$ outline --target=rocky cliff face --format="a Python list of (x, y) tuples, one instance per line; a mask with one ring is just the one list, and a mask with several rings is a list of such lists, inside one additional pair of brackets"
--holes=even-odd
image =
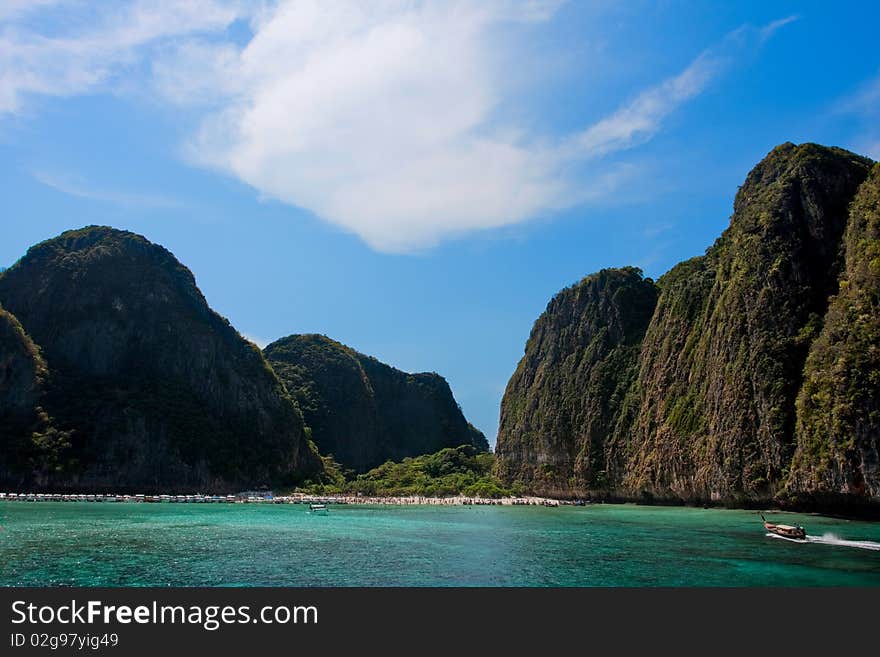
[(832, 298), (821, 333), (811, 346), (805, 369), (805, 380), (797, 401), (797, 444), (789, 485), (790, 492), (797, 497), (834, 499), (844, 495), (880, 499), (880, 165), (875, 165), (870, 177), (861, 187), (851, 207), (845, 238), (845, 267), (838, 294)]
[(39, 483), (51, 488), (186, 489), (217, 490), (289, 481), (320, 470), (320, 461), (305, 435), (301, 415), (258, 349), (242, 338), (225, 320), (210, 309), (190, 273), (170, 252), (131, 233), (96, 226), (69, 232), (31, 248), (23, 259), (0, 276), (0, 302), (19, 319), (49, 365), (45, 405), (59, 429), (69, 433), (69, 444), (56, 471)]
[(634, 268), (603, 270), (560, 292), (548, 305), (533, 327), (523, 357), (509, 383), (502, 401), (497, 455), (500, 475), (507, 481), (517, 481), (550, 494), (581, 492), (607, 486), (611, 472), (615, 472), (620, 464), (619, 444), (612, 440), (617, 426), (626, 415), (625, 396), (636, 375), (640, 346), (657, 301), (657, 287)]
[[(557, 337), (581, 324), (609, 325), (609, 318), (590, 305), (584, 306), (581, 315), (556, 311), (554, 320), (539, 319), (537, 324), (559, 324), (555, 341), (563, 356), (531, 360), (529, 346), (512, 382), (540, 374), (548, 380), (529, 421), (550, 433), (537, 457), (527, 454), (523, 466), (520, 435), (503, 421), (511, 408), (506, 394), (497, 451), (503, 463), (498, 470), (509, 478), (543, 463), (569, 459), (578, 442), (553, 426), (552, 416), (566, 417), (596, 406), (616, 406), (623, 409), (611, 427), (600, 427), (593, 443), (616, 455), (602, 480), (585, 480), (588, 491), (618, 497), (747, 502), (774, 498), (784, 490), (795, 449), (796, 421), (795, 400), (801, 387), (806, 357), (820, 330), (843, 267), (842, 242), (850, 203), (869, 172), (870, 161), (842, 150), (817, 146), (785, 144), (773, 150), (750, 174), (737, 195), (731, 225), (705, 255), (678, 265), (658, 281), (659, 293), (653, 315), (637, 347), (637, 376), (624, 367), (614, 383), (599, 389), (584, 385), (566, 385), (570, 369), (557, 364), (582, 360), (587, 347)], [(579, 494), (583, 488), (576, 476), (568, 493)], [(864, 229), (852, 228), (863, 237)]]
[(468, 444), (487, 451), (488, 444), (484, 436), (466, 421), (455, 401), (448, 385), (442, 377), (434, 373), (407, 374), (321, 335), (293, 335), (270, 344), (264, 351), (266, 357), (297, 401), (321, 453), (333, 455), (341, 464), (358, 472), (364, 472), (386, 461), (435, 452), (443, 448)]
[(18, 486), (27, 482), (32, 475), (44, 479), (50, 470), (58, 466), (57, 455), (67, 447), (67, 435), (54, 429), (50, 418), (43, 408), (47, 371), (45, 362), (36, 346), (13, 315), (0, 306), (0, 480)]
[(0, 431), (9, 431), (11, 426), (31, 421), (42, 394), (42, 388), (46, 372), (46, 367), (37, 347), (25, 332), (17, 318), (0, 306), (0, 420)]
[[(806, 352), (820, 325), (840, 270), (839, 246), (847, 218), (847, 207), (867, 173), (868, 161), (841, 150), (786, 144), (773, 150), (749, 175), (737, 194), (731, 225), (700, 261), (692, 262), (689, 271), (675, 270), (669, 280), (662, 279), (658, 309), (647, 332), (639, 374), (640, 412), (632, 433), (633, 458), (624, 482), (625, 488), (664, 497), (698, 497), (710, 499), (771, 498), (779, 491), (792, 455), (795, 418), (794, 403), (801, 381)], [(663, 348), (669, 337), (676, 341), (673, 351)], [(681, 312), (694, 314), (682, 321)]]

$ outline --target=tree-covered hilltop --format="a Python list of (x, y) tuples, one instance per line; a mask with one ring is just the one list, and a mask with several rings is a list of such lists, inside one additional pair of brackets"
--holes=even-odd
[[(33, 442), (24, 424), (16, 435), (4, 435), (4, 448), (20, 455), (11, 461), (15, 471), (4, 474), (3, 483), (47, 489), (180, 490), (229, 490), (261, 484), (291, 483), (321, 471), (321, 461), (307, 438), (301, 414), (260, 352), (208, 306), (191, 273), (170, 252), (133, 233), (95, 226), (68, 232), (31, 248), (19, 262), (0, 275), (0, 301), (39, 349), (41, 365), (39, 405), (63, 437), (46, 454), (53, 462), (34, 461), (34, 452), (9, 447)], [(36, 360), (21, 357), (14, 366), (18, 380), (31, 379)], [(31, 351), (27, 346), (18, 348), (19, 354)]]
[(442, 448), (469, 444), (482, 451), (488, 450), (487, 438), (466, 420), (445, 379), (436, 373), (411, 374), (398, 370), (322, 335), (290, 335), (267, 346), (264, 351), (265, 356), (300, 406), (315, 443), (322, 454), (330, 454), (346, 468), (364, 472), (387, 461), (434, 452)]
[(400, 461), (388, 461), (366, 473), (358, 474), (344, 468), (330, 458), (325, 456), (325, 482), (305, 488), (308, 492), (320, 494), (342, 494), (385, 497), (402, 496), (442, 497), (461, 495), (467, 497), (500, 498), (520, 491), (520, 487), (506, 488), (493, 473), (495, 457), (492, 453), (478, 450), (472, 445), (463, 445), (453, 448), (445, 448), (435, 453), (405, 458)]
[[(872, 329), (878, 285), (871, 268), (876, 259), (875, 176), (866, 182), (872, 161), (840, 149), (788, 143), (777, 147), (754, 168), (737, 194), (730, 226), (704, 255), (680, 264), (657, 281), (656, 300), (647, 293), (618, 298), (615, 287), (598, 287), (605, 270), (560, 293), (537, 322), (503, 400), (497, 448), (498, 472), (506, 483), (521, 481), (537, 492), (636, 499), (709, 500), (746, 504), (827, 490), (845, 496), (849, 503), (878, 503), (876, 392), (878, 337)], [(629, 334), (618, 329), (624, 316), (643, 319)]]

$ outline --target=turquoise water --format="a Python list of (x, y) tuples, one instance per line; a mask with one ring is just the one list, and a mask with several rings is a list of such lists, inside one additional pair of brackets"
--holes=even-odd
[(552, 508), (532, 507), (337, 506), (321, 517), (300, 505), (240, 505), (45, 503), (5, 503), (0, 504), (0, 585), (161, 586), (349, 586), (436, 585), (491, 586), (641, 586), (880, 585), (880, 523), (856, 522), (811, 515), (773, 514), (775, 521), (805, 524), (812, 543), (795, 543), (766, 536), (755, 512), (621, 505)]

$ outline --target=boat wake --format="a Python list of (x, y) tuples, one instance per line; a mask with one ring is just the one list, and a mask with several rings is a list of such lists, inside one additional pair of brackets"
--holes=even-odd
[(805, 539), (797, 539), (785, 537), (768, 532), (765, 536), (797, 543), (808, 543), (846, 547), (876, 551), (880, 551), (880, 543), (872, 541), (863, 541), (842, 539), (831, 533), (827, 533), (820, 536), (807, 535)]

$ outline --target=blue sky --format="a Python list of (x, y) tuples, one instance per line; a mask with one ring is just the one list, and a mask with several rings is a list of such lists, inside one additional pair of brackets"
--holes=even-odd
[(0, 266), (10, 266), (32, 244), (74, 227), (98, 223), (133, 230), (170, 249), (195, 275), (210, 304), (250, 338), (263, 343), (291, 333), (321, 332), (407, 371), (438, 371), (448, 379), (466, 414), (494, 443), (500, 398), (534, 321), (557, 290), (604, 266), (637, 265), (656, 278), (678, 261), (701, 253), (727, 225), (735, 192), (750, 168), (777, 143), (815, 141), (880, 157), (880, 54), (875, 43), (880, 10), (871, 3), (777, 2), (403, 2), (349, 3), (132, 0), (101, 4), (72, 0), (9, 0), (0, 5)]

